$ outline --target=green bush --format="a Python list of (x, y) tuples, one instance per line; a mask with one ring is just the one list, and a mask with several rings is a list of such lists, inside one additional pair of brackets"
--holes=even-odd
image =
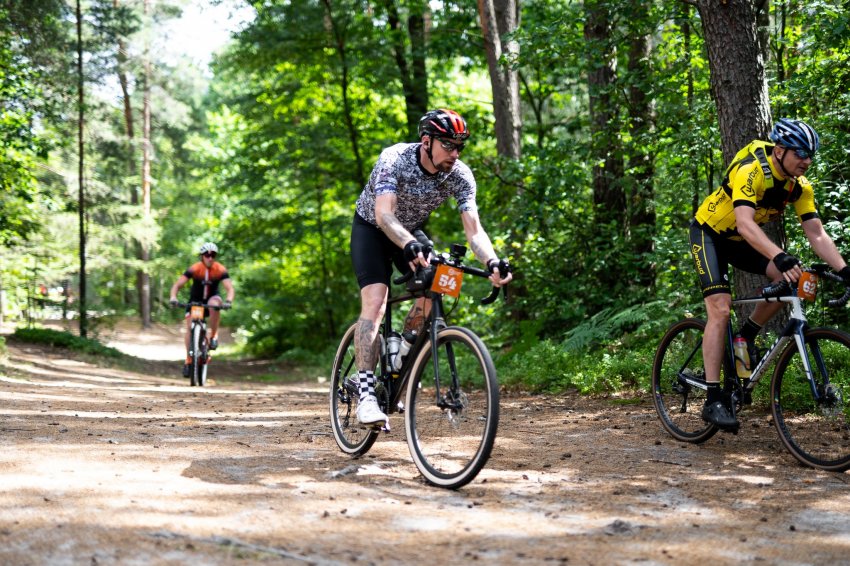
[(50, 345), (56, 347), (61, 347), (84, 353), (115, 358), (124, 356), (119, 350), (105, 346), (96, 340), (80, 337), (67, 332), (41, 328), (19, 328), (14, 332), (13, 337), (18, 340), (33, 343)]
[(504, 384), (543, 393), (560, 393), (574, 388), (583, 393), (594, 393), (613, 392), (625, 389), (635, 389), (648, 390), (655, 344), (637, 347), (633, 344), (628, 349), (613, 343), (604, 348), (577, 351), (548, 340), (540, 342), (525, 352), (502, 360), (499, 365), (499, 379)]

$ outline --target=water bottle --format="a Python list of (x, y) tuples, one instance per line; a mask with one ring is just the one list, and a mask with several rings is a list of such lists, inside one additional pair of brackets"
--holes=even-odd
[(750, 361), (748, 352), (746, 339), (739, 335), (736, 335), (733, 340), (733, 349), (735, 360), (736, 372), (740, 378), (747, 378), (751, 376), (750, 365)]
[(395, 371), (399, 371), (403, 365), (404, 359), (407, 355), (412, 345), (416, 339), (416, 333), (413, 331), (406, 331), (402, 334), (402, 338), (398, 352), (393, 363), (393, 368)]
[(386, 342), (386, 349), (388, 364), (390, 368), (394, 368), (395, 360), (399, 352), (400, 346), (403, 340), (401, 336), (398, 332), (392, 331), (389, 335)]

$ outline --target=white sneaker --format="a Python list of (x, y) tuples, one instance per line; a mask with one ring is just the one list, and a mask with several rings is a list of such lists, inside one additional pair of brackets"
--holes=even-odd
[(368, 396), (359, 402), (356, 411), (356, 415), (359, 422), (364, 425), (373, 426), (388, 426), (388, 418), (380, 409), (378, 405), (377, 400), (374, 396)]

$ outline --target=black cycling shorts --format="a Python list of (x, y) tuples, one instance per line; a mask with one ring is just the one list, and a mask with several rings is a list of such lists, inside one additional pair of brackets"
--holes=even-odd
[(411, 271), (408, 262), (404, 260), (403, 250), (394, 243), (377, 227), (371, 224), (355, 213), (352, 227), (350, 243), (351, 257), (358, 283), (361, 289), (370, 284), (381, 283), (389, 286), (391, 281), (393, 263), (401, 274)]
[(690, 252), (694, 260), (702, 291), (704, 297), (719, 293), (731, 294), (728, 272), (728, 268), (730, 264), (739, 269), (756, 274), (765, 275), (769, 260), (753, 248), (750, 244), (743, 240), (732, 240), (718, 235), (711, 230), (701, 225), (694, 218), (691, 222), (689, 234), (691, 248)]

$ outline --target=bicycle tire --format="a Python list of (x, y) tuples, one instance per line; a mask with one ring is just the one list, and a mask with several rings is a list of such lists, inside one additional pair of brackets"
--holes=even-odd
[(695, 377), (705, 379), (702, 350), (702, 338), (706, 323), (699, 319), (690, 318), (674, 323), (667, 331), (660, 342), (655, 355), (652, 372), (652, 383), (653, 401), (662, 426), (669, 434), (678, 440), (691, 443), (702, 443), (712, 437), (718, 430), (716, 426), (705, 422), (700, 415), (706, 398), (706, 391), (683, 382), (679, 380), (680, 375), (689, 373)]
[(435, 401), (434, 373), (435, 367), (431, 349), (428, 344), (420, 350), (412, 367), (406, 398), (405, 425), (408, 445), (415, 464), (427, 482), (436, 486), (449, 489), (458, 489), (474, 479), (489, 459), (497, 433), (499, 416), (499, 388), (493, 361), (485, 345), (472, 331), (460, 327), (450, 327), (440, 330), (437, 337), (438, 366), (441, 394), (450, 393), (452, 367), (457, 368), (461, 390), (453, 395), (460, 410), (440, 408)]
[(202, 324), (192, 324), (192, 359), (190, 375), (190, 385), (195, 386), (199, 385), (201, 366), (201, 333), (203, 330)]
[(362, 427), (357, 420), (355, 412), (358, 395), (358, 383), (346, 383), (348, 377), (357, 373), (357, 367), (355, 361), (354, 334), (357, 327), (356, 322), (345, 332), (336, 353), (332, 367), (329, 400), (330, 416), (334, 438), (339, 448), (345, 453), (355, 456), (363, 455), (372, 447), (378, 436), (378, 432), (373, 429)]
[(783, 444), (794, 457), (803, 464), (828, 471), (844, 471), (850, 468), (850, 334), (839, 330), (827, 328), (806, 329), (804, 333), (806, 348), (817, 389), (822, 396), (821, 403), (816, 400), (804, 372), (802, 359), (796, 341), (792, 342), (779, 358), (771, 383), (771, 406), (774, 422)]
[(199, 358), (200, 366), (200, 371), (198, 377), (198, 386), (205, 386), (207, 382), (209, 356), (208, 341), (205, 329), (203, 329), (201, 343), (201, 354)]

